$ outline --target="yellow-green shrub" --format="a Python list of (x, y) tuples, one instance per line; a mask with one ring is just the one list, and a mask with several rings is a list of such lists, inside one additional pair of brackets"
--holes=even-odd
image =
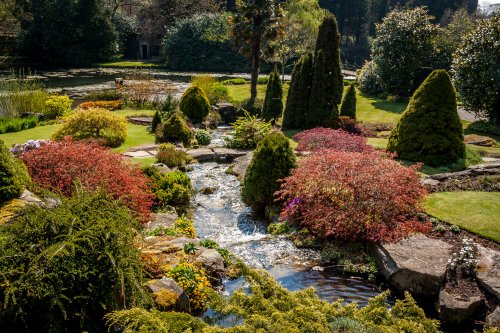
[(68, 96), (62, 95), (63, 96), (55, 95), (51, 95), (45, 102), (45, 108), (44, 113), (47, 119), (54, 119), (62, 116), (67, 113), (71, 111), (71, 107), (73, 102)]
[(99, 108), (106, 109), (112, 111), (121, 109), (124, 103), (120, 100), (114, 100), (112, 101), (91, 101), (85, 102), (79, 105), (78, 107), (85, 110), (93, 108)]
[(210, 103), (206, 94), (202, 89), (197, 86), (193, 85), (184, 93), (180, 101), (180, 108), (181, 112), (185, 115), (194, 123), (201, 123), (205, 117), (207, 117), (210, 111)]
[(78, 111), (67, 118), (62, 128), (60, 129), (54, 134), (53, 139), (60, 140), (67, 136), (69, 136), (77, 140), (94, 139), (99, 140), (103, 140), (105, 146), (116, 147), (122, 144), (126, 139), (128, 130), (126, 120), (122, 118), (110, 111), (103, 109), (90, 109), (85, 111)]

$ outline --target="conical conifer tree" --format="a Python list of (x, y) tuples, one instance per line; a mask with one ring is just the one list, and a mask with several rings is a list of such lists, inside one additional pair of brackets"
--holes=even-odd
[(332, 14), (328, 14), (320, 25), (315, 50), (316, 55), (321, 50), (323, 51), (325, 59), (326, 86), (325, 87), (328, 98), (327, 103), (332, 111), (334, 105), (340, 105), (343, 93), (343, 77), (341, 68), (340, 53), (340, 35), (336, 18)]
[(340, 111), (340, 116), (346, 116), (351, 118), (356, 119), (356, 91), (354, 86), (350, 85), (347, 89), (347, 92), (343, 95)]
[(276, 67), (271, 73), (267, 87), (266, 92), (265, 98), (263, 106), (262, 115), (263, 120), (270, 121), (274, 124), (277, 119), (281, 117), (283, 110), (283, 102), (282, 100), (283, 96), (282, 83)]
[(465, 149), (462, 125), (457, 112), (456, 93), (448, 73), (444, 70), (434, 70), (416, 91), (397, 125), (390, 135), (387, 150), (396, 153), (400, 159), (409, 161), (422, 162), (431, 166), (440, 166), (447, 165), (465, 157)]
[(155, 133), (157, 128), (160, 123), (161, 125), (162, 120), (160, 114), (161, 113), (157, 110), (154, 115), (153, 119), (152, 120), (151, 129), (152, 133)]
[(327, 101), (328, 97), (327, 92), (327, 80), (325, 66), (325, 59), (323, 51), (321, 49), (316, 55), (314, 63), (314, 70), (312, 80), (312, 84), (306, 121), (307, 127), (311, 128), (319, 126), (325, 126), (331, 116), (331, 110)]
[(282, 125), (282, 129), (294, 129), (296, 121), (295, 120), (297, 114), (298, 102), (298, 86), (300, 74), (301, 67), (303, 62), (303, 58), (295, 63), (291, 78), (290, 84), (287, 97), (285, 110), (284, 111)]
[(300, 74), (298, 85), (298, 91), (297, 95), (298, 104), (297, 115), (295, 119), (295, 128), (302, 129), (306, 127), (306, 120), (308, 117), (308, 110), (311, 91), (312, 86), (313, 82), (312, 74), (314, 59), (313, 54), (309, 53), (310, 54), (306, 55), (302, 64)]

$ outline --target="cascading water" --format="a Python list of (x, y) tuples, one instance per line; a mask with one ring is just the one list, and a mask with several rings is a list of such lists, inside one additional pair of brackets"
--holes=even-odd
[[(279, 281), (285, 287), (291, 290), (303, 289), (311, 286), (315, 288), (320, 298), (327, 301), (335, 301), (340, 298), (348, 302), (357, 302), (361, 305), (365, 305), (368, 299), (380, 293), (380, 289), (375, 285), (362, 279), (340, 276), (329, 270), (319, 271), (311, 268), (319, 264), (319, 255), (317, 251), (297, 248), (290, 240), (283, 236), (274, 236), (267, 233), (265, 222), (254, 217), (250, 208), (243, 203), (240, 192), (241, 188), (238, 178), (225, 172), (229, 165), (212, 163), (196, 164), (188, 174), (197, 193), (194, 197), (194, 221), (198, 236), (202, 238), (208, 238), (216, 241), (223, 247), (229, 250), (251, 267), (265, 269)], [(225, 291), (230, 293), (237, 287), (241, 286), (241, 281), (224, 281)], [(213, 135), (222, 142), (224, 135), (219, 129)], [(204, 194), (199, 191), (205, 188), (216, 189), (210, 194)]]

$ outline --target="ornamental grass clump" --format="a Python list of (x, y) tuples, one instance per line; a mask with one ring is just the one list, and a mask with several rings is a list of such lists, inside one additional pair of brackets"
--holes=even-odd
[(291, 176), (285, 179), (280, 190), (275, 197), (285, 204), (281, 216), (281, 220), (305, 227), (317, 237), (353, 241), (396, 241), (415, 232), (427, 233), (431, 231), (433, 225), (419, 221), (418, 214), (426, 192), (420, 181), (420, 177), (414, 168), (405, 167), (388, 157), (382, 157), (379, 153), (355, 152), (344, 152), (328, 150), (323, 150), (299, 161), (298, 168), (293, 171)]
[(367, 145), (366, 138), (358, 135), (351, 134), (345, 131), (319, 127), (314, 129), (304, 131), (297, 134), (293, 137), (298, 143), (297, 151), (316, 151), (324, 149), (329, 149), (337, 151), (350, 152), (372, 152), (376, 150), (371, 146)]
[(38, 148), (22, 154), (21, 159), (26, 165), (33, 180), (36, 184), (47, 190), (59, 192), (69, 197), (75, 192), (75, 182), (79, 181), (82, 187), (91, 192), (102, 188), (114, 198), (130, 208), (139, 219), (144, 222), (148, 219), (154, 198), (150, 191), (148, 184), (148, 179), (142, 172), (137, 165), (127, 162), (122, 155), (105, 148), (96, 143), (79, 141), (65, 140), (48, 142)]
[(159, 147), (156, 157), (159, 163), (162, 163), (166, 165), (171, 168), (176, 167), (180, 167), (192, 162), (193, 158), (188, 154), (184, 151), (176, 148), (173, 144), (167, 143), (162, 143)]
[(12, 199), (19, 197), (30, 182), (30, 177), (25, 165), (19, 160), (13, 156), (2, 140), (0, 140), (0, 205)]

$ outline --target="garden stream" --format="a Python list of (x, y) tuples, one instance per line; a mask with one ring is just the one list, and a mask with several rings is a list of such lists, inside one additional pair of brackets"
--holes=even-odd
[[(320, 257), (318, 252), (310, 249), (298, 249), (287, 237), (270, 235), (266, 231), (266, 223), (252, 215), (252, 209), (243, 203), (240, 191), (240, 183), (237, 177), (225, 172), (229, 165), (210, 162), (211, 163), (195, 164), (193, 170), (188, 173), (196, 193), (193, 200), (194, 208), (194, 221), (198, 237), (212, 239), (241, 259), (251, 267), (264, 269), (277, 279), (283, 286), (291, 290), (298, 290), (313, 286), (320, 298), (326, 301), (333, 302), (340, 298), (348, 302), (357, 302), (361, 305), (365, 305), (368, 299), (380, 293), (380, 288), (366, 280), (353, 277), (343, 276), (333, 270), (320, 267)], [(230, 294), (244, 283), (242, 279), (232, 281), (224, 281), (225, 294)], [(199, 191), (204, 188), (212, 188), (217, 189), (211, 194), (204, 194)], [(213, 135), (218, 141), (224, 138), (218, 129)]]

